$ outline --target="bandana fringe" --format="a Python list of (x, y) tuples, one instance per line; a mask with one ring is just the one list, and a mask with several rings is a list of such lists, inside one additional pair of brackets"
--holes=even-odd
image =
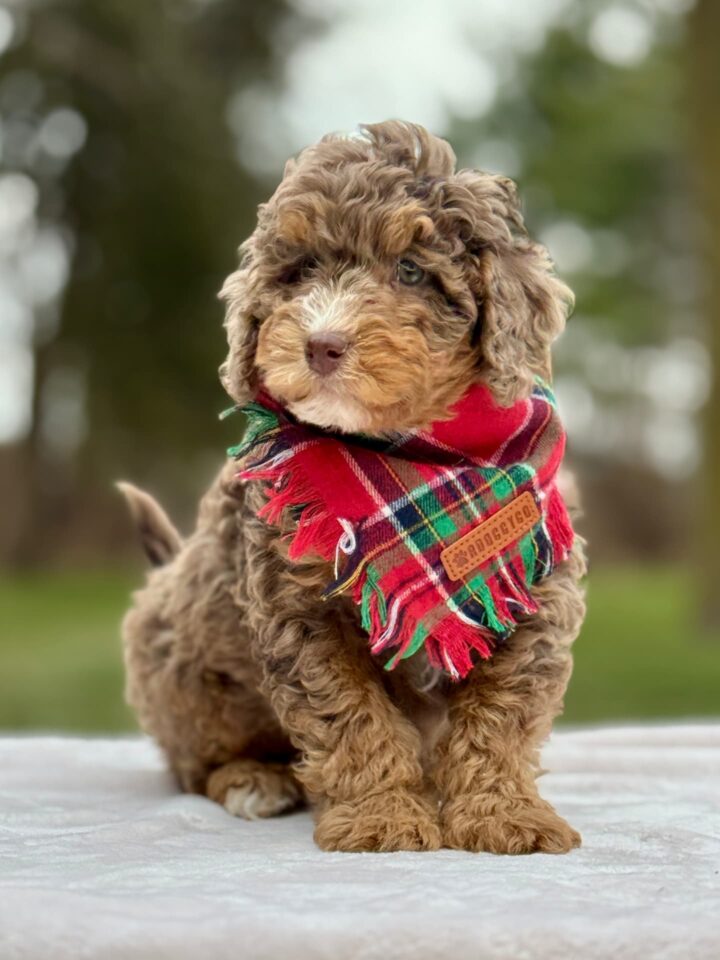
[(327, 511), (319, 500), (312, 498), (316, 495), (308, 482), (297, 471), (287, 472), (287, 464), (283, 463), (270, 469), (245, 471), (240, 474), (241, 479), (257, 479), (269, 482), (265, 492), (268, 500), (258, 512), (259, 517), (273, 524), (279, 524), (287, 511), (296, 517), (296, 528), (289, 540), (288, 555), (291, 560), (298, 560), (309, 553), (315, 553), (327, 561), (334, 556), (342, 531), (336, 518)]
[(553, 559), (555, 564), (568, 558), (574, 541), (574, 533), (566, 507), (559, 491), (554, 487), (548, 499), (546, 524), (552, 533), (552, 541), (561, 554)]

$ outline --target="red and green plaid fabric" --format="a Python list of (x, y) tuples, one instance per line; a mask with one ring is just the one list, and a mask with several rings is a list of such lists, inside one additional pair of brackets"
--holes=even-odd
[[(574, 534), (556, 480), (566, 441), (551, 388), (538, 382), (530, 398), (505, 409), (496, 405), (487, 387), (475, 385), (456, 406), (451, 420), (434, 423), (428, 431), (400, 434), (381, 439), (324, 432), (297, 421), (266, 393), (240, 411), (247, 417), (244, 440), (227, 452), (243, 461), (240, 478), (266, 481), (268, 500), (259, 515), (276, 524), (287, 510), (296, 521), (288, 551), (292, 560), (312, 553), (335, 563), (335, 579), (328, 585), (326, 596), (348, 590), (360, 606), (362, 624), (369, 634), (372, 652), (393, 651), (387, 669), (424, 648), (431, 663), (459, 679), (471, 670), (474, 654), (487, 659), (497, 641), (511, 635), (520, 618), (538, 610), (530, 589), (568, 555)], [(439, 554), (525, 491), (531, 491), (541, 516), (531, 530), (458, 581), (449, 579)]]

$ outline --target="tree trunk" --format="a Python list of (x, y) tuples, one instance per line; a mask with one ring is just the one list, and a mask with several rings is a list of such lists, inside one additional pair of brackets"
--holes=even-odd
[(17, 453), (13, 467), (15, 474), (15, 496), (13, 502), (13, 535), (8, 543), (3, 544), (3, 552), (0, 556), (12, 569), (21, 570), (31, 569), (41, 564), (50, 551), (55, 531), (62, 486), (59, 467), (49, 470), (42, 433), (41, 414), (41, 399), (52, 365), (53, 344), (46, 344), (36, 348), (34, 356), (34, 376), (31, 426), (27, 436), (16, 447)]
[(717, 380), (720, 369), (720, 2), (716, 0), (698, 0), (690, 16), (688, 44), (689, 107), (692, 126), (691, 146), (695, 169), (695, 184), (702, 223), (701, 243), (705, 269), (705, 284), (702, 295), (707, 347), (713, 367), (712, 390), (703, 417), (704, 460), (701, 473), (699, 525), (699, 575), (703, 624), (710, 629), (720, 628), (720, 385)]

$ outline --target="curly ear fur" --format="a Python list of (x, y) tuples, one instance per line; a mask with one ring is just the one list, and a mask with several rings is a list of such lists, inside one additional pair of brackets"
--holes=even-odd
[(258, 384), (255, 363), (259, 322), (253, 311), (253, 276), (252, 257), (247, 249), (248, 241), (241, 248), (241, 264), (239, 269), (228, 276), (219, 295), (226, 305), (225, 327), (228, 345), (228, 354), (219, 371), (221, 383), (228, 394), (239, 404), (245, 403), (254, 397)]
[(553, 264), (545, 248), (528, 237), (518, 200), (516, 185), (507, 178), (474, 171), (461, 171), (447, 187), (449, 204), (461, 226), (467, 248), (477, 270), (471, 281), (479, 307), (481, 330), (478, 338), (482, 360), (482, 374), (501, 405), (509, 405), (530, 392), (535, 376), (551, 379), (551, 343), (561, 332), (574, 301), (572, 291), (553, 273)]
[(563, 329), (573, 296), (568, 287), (552, 274), (552, 264), (545, 248), (529, 240), (517, 240), (511, 249), (500, 251), (488, 247), (481, 256), (480, 269), (482, 288), (482, 330), (480, 336), (484, 378), (501, 404), (508, 405), (529, 394), (536, 376), (551, 380), (551, 344)]

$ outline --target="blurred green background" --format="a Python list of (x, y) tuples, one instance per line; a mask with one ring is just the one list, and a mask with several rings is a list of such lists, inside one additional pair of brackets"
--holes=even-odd
[(147, 0), (0, 0), (0, 729), (121, 730), (135, 725), (123, 703), (119, 622), (133, 588), (142, 582), (142, 562), (112, 480), (124, 476), (154, 491), (185, 530), (191, 527), (195, 504), (233, 435), (214, 416), (226, 403), (215, 373), (225, 350), (216, 291), (235, 262), (235, 248), (252, 228), (255, 206), (274, 188), (286, 157), (325, 132), (398, 115), (450, 138), (462, 164), (505, 173), (519, 181), (528, 222), (578, 296), (577, 309), (557, 349), (556, 386), (570, 436), (570, 462), (581, 480), (586, 514), (580, 529), (590, 539), (589, 618), (579, 642), (565, 718), (569, 722), (711, 716), (720, 713), (720, 589), (717, 584), (720, 531), (720, 401), (714, 372), (720, 350), (720, 5), (713, 0), (426, 0), (390, 3), (379, 0)]

